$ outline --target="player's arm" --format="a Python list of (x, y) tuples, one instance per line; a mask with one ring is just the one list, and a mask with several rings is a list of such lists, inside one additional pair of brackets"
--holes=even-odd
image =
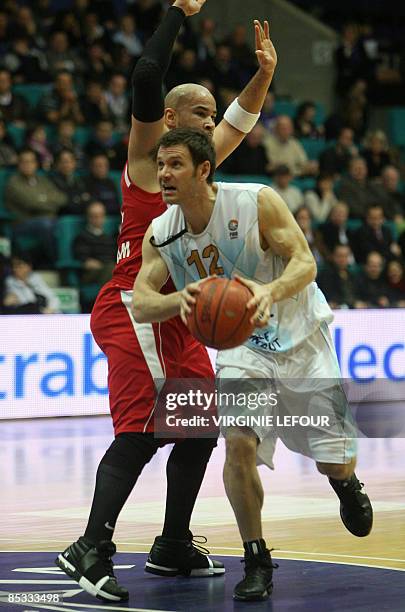
[(143, 241), (142, 254), (142, 266), (134, 284), (132, 304), (132, 312), (135, 319), (138, 323), (146, 323), (163, 321), (180, 315), (184, 323), (187, 324), (187, 317), (196, 301), (196, 296), (201, 290), (200, 286), (206, 279), (189, 284), (182, 290), (165, 295), (161, 294), (160, 290), (169, 276), (169, 271), (157, 248), (150, 243), (150, 238), (154, 234), (150, 225)]
[(149, 226), (143, 241), (142, 252), (142, 265), (134, 284), (132, 304), (132, 312), (136, 321), (140, 323), (144, 323), (162, 321), (169, 319), (179, 314), (180, 310), (180, 306), (179, 293), (177, 292), (166, 295), (160, 294), (160, 290), (169, 276), (169, 272), (167, 267), (157, 248), (150, 243), (150, 239), (153, 234), (152, 226)]
[(155, 168), (148, 156), (162, 134), (164, 130), (164, 110), (163, 81), (170, 64), (174, 43), (181, 27), (186, 17), (198, 13), (206, 0), (176, 0), (169, 9), (158, 28), (146, 45), (141, 56), (136, 65), (131, 78), (132, 86), (132, 112), (131, 127), (128, 150), (128, 167), (129, 175), (136, 184), (147, 191), (156, 191), (156, 183)]
[(217, 166), (221, 163), (237, 148), (246, 135), (253, 128), (259, 117), (264, 101), (272, 80), (277, 61), (277, 55), (269, 34), (269, 25), (266, 20), (263, 27), (259, 21), (255, 20), (256, 55), (259, 63), (259, 69), (245, 88), (227, 110), (222, 121), (217, 126), (214, 133), (214, 140), (217, 157)]
[(272, 303), (278, 302), (296, 295), (315, 279), (317, 270), (315, 261), (305, 237), (282, 198), (273, 189), (265, 188), (258, 194), (258, 212), (259, 230), (264, 246), (268, 246), (273, 253), (282, 257), (288, 262), (281, 276), (268, 284), (260, 285), (252, 281), (238, 277), (240, 281), (251, 289), (254, 295), (248, 306), (256, 305), (256, 312), (251, 319), (260, 327), (267, 325), (270, 317), (270, 310)]

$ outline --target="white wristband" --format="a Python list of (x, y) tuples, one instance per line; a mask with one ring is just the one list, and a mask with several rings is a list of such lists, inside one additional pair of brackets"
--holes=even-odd
[(250, 132), (256, 124), (260, 117), (260, 113), (255, 114), (247, 111), (241, 107), (237, 99), (235, 99), (230, 105), (227, 109), (224, 115), (224, 119), (232, 126), (236, 129), (246, 134)]

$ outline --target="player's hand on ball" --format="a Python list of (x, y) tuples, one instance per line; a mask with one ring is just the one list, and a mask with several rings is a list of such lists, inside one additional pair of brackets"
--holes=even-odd
[(246, 308), (256, 307), (256, 310), (250, 320), (256, 327), (261, 328), (268, 326), (271, 314), (272, 299), (267, 285), (261, 285), (255, 282), (236, 275), (235, 279), (249, 288), (253, 295), (252, 299), (247, 303)]
[(200, 12), (201, 8), (205, 4), (206, 0), (176, 0), (173, 4), (173, 6), (177, 6), (183, 10), (186, 16), (191, 16)]
[(200, 293), (201, 289), (201, 285), (206, 279), (202, 279), (202, 280), (186, 285), (180, 293), (180, 316), (183, 322), (183, 323), (187, 325), (187, 316), (191, 314), (192, 307), (196, 302), (196, 296)]
[(264, 71), (272, 74), (274, 72), (277, 62), (277, 54), (274, 46), (270, 38), (269, 31), (269, 22), (265, 20), (263, 25), (257, 20), (254, 21), (255, 30), (256, 52), (257, 59), (261, 69)]

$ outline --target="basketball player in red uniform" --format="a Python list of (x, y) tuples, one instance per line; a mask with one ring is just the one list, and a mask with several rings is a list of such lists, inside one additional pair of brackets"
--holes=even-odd
[[(237, 147), (256, 122), (272, 79), (277, 57), (269, 36), (268, 24), (255, 23), (256, 47), (259, 69), (248, 85), (226, 111), (223, 121), (215, 128), (216, 103), (209, 91), (197, 84), (180, 85), (170, 92), (164, 101), (162, 95), (163, 79), (168, 68), (175, 39), (186, 17), (199, 12), (206, 0), (176, 0), (145, 48), (132, 76), (133, 93), (132, 120), (127, 162), (121, 181), (123, 195), (122, 224), (118, 243), (117, 264), (111, 281), (104, 286), (98, 297), (91, 316), (91, 329), (96, 341), (108, 358), (108, 387), (115, 438), (99, 465), (92, 508), (84, 535), (56, 558), (57, 565), (90, 593), (107, 601), (122, 601), (128, 599), (128, 591), (116, 582), (111, 557), (116, 551), (112, 538), (117, 518), (143, 468), (162, 444), (162, 440), (155, 439), (153, 418), (156, 394), (166, 378), (213, 378), (214, 374), (205, 348), (192, 337), (179, 318), (160, 324), (136, 324), (130, 309), (133, 283), (141, 266), (142, 239), (151, 221), (166, 210), (156, 178), (156, 167), (149, 154), (164, 131), (176, 127), (197, 127), (212, 135), (219, 164)], [(193, 544), (189, 524), (197, 495), (216, 440), (210, 439), (187, 439), (175, 444), (168, 459), (166, 512), (162, 535), (156, 538), (145, 567), (146, 571), (165, 576), (183, 575), (214, 576), (225, 572), (223, 564), (200, 552)], [(170, 278), (162, 292), (172, 292), (174, 288)]]

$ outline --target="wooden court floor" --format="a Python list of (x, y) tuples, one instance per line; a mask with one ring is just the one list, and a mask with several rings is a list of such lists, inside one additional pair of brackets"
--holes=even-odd
[[(263, 512), (264, 532), (268, 545), (275, 549), (273, 555), (278, 558), (353, 564), (405, 570), (405, 439), (360, 439), (357, 475), (363, 481), (374, 506), (375, 520), (372, 534), (366, 538), (355, 538), (346, 531), (340, 521), (337, 500), (325, 477), (318, 474), (310, 460), (289, 451), (280, 444), (275, 455), (275, 472), (260, 467), (266, 497)], [(60, 551), (83, 533), (91, 501), (97, 464), (113, 438), (109, 417), (85, 418), (44, 419), (0, 423), (0, 483), (2, 494), (2, 516), (0, 532), (0, 551)], [(164, 511), (166, 448), (161, 450), (146, 468), (120, 516), (114, 538), (120, 552), (140, 552), (148, 550), (155, 536), (160, 533)], [(241, 555), (242, 549), (233, 515), (223, 489), (222, 470), (224, 455), (223, 441), (220, 442), (210, 463), (193, 517), (192, 528), (194, 533), (207, 536), (212, 554)]]

